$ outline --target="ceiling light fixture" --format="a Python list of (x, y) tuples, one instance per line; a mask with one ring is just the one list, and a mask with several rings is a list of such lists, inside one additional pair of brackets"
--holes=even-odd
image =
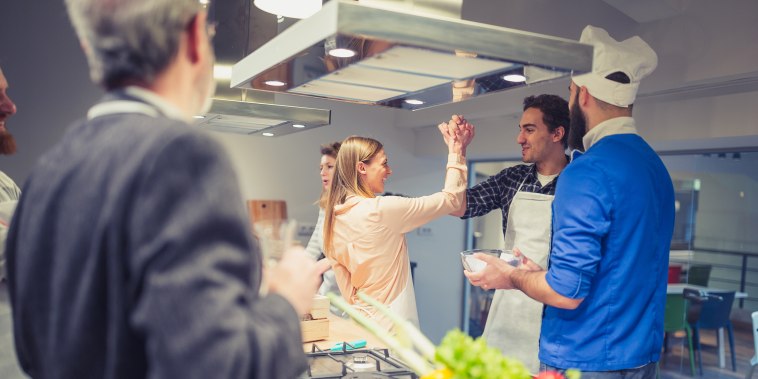
[(265, 84), (269, 86), (275, 87), (279, 87), (287, 85), (286, 84), (286, 83), (281, 81), (275, 80), (268, 80), (270, 81), (265, 81)]
[(264, 136), (269, 137), (273, 137), (274, 135), (274, 134), (269, 132), (265, 132), (261, 134)]
[(423, 101), (416, 99), (407, 99), (404, 101), (408, 104), (415, 105), (420, 105), (424, 104), (424, 101)]
[(254, 4), (260, 9), (266, 12), (279, 16), (302, 19), (310, 17), (321, 9), (322, 5), (322, 0), (254, 0)]
[(342, 48), (337, 48), (329, 50), (328, 54), (334, 57), (341, 58), (348, 58), (352, 57), (356, 55), (356, 52), (350, 49)]
[(526, 81), (526, 77), (524, 75), (516, 74), (507, 74), (509, 75), (504, 75), (502, 78), (507, 81), (515, 83), (519, 83), (524, 82)]
[(295, 128), (305, 128), (306, 126), (302, 124), (293, 124), (292, 126)]

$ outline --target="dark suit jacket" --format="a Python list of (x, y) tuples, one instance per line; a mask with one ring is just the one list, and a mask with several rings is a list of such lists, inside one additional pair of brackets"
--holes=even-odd
[(22, 368), (34, 378), (294, 378), (307, 367), (302, 347), (298, 315), (285, 299), (276, 295), (260, 297), (261, 259), (259, 247), (253, 242), (235, 174), (221, 146), (196, 128), (172, 119), (135, 114), (104, 115), (75, 125), (58, 144), (41, 158), (26, 183), (8, 236), (8, 274), (17, 350)]

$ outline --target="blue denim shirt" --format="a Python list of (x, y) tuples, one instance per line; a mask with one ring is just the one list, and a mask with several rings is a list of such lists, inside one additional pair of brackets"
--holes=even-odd
[(659, 360), (662, 343), (668, 256), (674, 221), (674, 195), (672, 181), (662, 161), (644, 140), (636, 134), (617, 134), (603, 137), (583, 155), (575, 159), (563, 172), (559, 180), (553, 205), (553, 237), (550, 264), (546, 278), (549, 285), (559, 294), (574, 299), (584, 299), (577, 309), (569, 310), (546, 306), (541, 333), (539, 358), (543, 363), (560, 368), (576, 368), (588, 371), (611, 371), (637, 367)]

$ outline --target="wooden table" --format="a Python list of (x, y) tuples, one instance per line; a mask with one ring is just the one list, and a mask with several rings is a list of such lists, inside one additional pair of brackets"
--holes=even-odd
[(341, 342), (350, 342), (364, 338), (367, 342), (366, 348), (382, 348), (386, 347), (369, 332), (365, 330), (352, 320), (340, 318), (330, 312), (328, 317), (329, 321), (329, 339), (305, 343), (304, 342), (303, 347), (306, 352), (310, 352), (314, 345), (323, 350), (328, 349)]

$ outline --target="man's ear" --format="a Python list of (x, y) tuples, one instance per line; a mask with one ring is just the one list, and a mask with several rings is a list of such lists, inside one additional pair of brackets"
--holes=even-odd
[(560, 142), (563, 138), (565, 134), (565, 130), (566, 130), (564, 126), (560, 126), (556, 128), (555, 129), (553, 133), (553, 142)]
[(189, 22), (185, 30), (187, 38), (187, 51), (188, 57), (192, 63), (197, 63), (201, 58), (202, 47), (205, 41), (206, 16), (204, 12), (198, 12)]
[(579, 97), (578, 95), (579, 106), (583, 108), (587, 106), (590, 101), (592, 96), (590, 95), (588, 90), (586, 86), (582, 86), (578, 89), (579, 91)]

